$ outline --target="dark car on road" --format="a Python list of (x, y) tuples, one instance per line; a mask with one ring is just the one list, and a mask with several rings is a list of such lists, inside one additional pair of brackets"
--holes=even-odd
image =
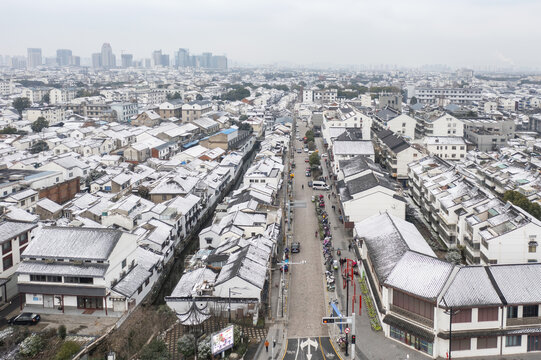
[(313, 186), (313, 182), (312, 181), (308, 181), (308, 187), (312, 187)]
[(14, 317), (9, 320), (9, 324), (16, 325), (33, 325), (37, 324), (40, 320), (40, 316), (39, 314), (31, 313), (22, 313)]
[(299, 253), (300, 251), (300, 243), (298, 242), (293, 242), (291, 245), (291, 253)]

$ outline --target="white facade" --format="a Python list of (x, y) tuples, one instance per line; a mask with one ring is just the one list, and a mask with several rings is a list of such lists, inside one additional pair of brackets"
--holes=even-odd
[(423, 143), (430, 155), (434, 155), (446, 160), (462, 160), (465, 158), (467, 151), (467, 147), (465, 142), (462, 137), (448, 136), (444, 136), (440, 137), (436, 136), (428, 136), (423, 139)]

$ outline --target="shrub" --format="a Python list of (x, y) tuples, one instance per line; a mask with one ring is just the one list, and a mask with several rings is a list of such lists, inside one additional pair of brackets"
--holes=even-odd
[(81, 348), (81, 346), (77, 343), (73, 341), (67, 341), (62, 344), (62, 345), (55, 357), (55, 360), (67, 360), (71, 359), (74, 355), (78, 353)]
[(185, 334), (177, 341), (178, 351), (185, 357), (190, 357), (194, 355), (195, 349), (195, 338), (193, 334)]
[(210, 359), (211, 355), (211, 348), (210, 337), (206, 337), (206, 338), (198, 343), (198, 359)]
[(144, 360), (168, 360), (169, 356), (169, 352), (168, 351), (167, 346), (163, 340), (159, 339), (153, 339), (148, 345), (144, 346), (140, 353), (139, 359)]
[(44, 346), (44, 342), (40, 336), (36, 334), (32, 334), (21, 342), (19, 346), (19, 353), (23, 356), (28, 357), (32, 357), (38, 354), (42, 350)]
[(63, 341), (66, 337), (67, 331), (65, 325), (60, 325), (58, 328), (58, 335)]

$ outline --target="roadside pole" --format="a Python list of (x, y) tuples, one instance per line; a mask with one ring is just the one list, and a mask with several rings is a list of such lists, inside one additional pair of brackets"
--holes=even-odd
[(355, 358), (355, 347), (356, 339), (355, 316), (355, 312), (352, 312), (352, 316), (351, 317), (352, 321), (351, 328), (351, 335), (352, 333), (351, 340), (351, 360), (354, 360)]

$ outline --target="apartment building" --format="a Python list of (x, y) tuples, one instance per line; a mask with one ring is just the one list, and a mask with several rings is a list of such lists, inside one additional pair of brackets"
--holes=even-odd
[(515, 124), (512, 119), (498, 120), (490, 118), (477, 118), (473, 119), (463, 119), (464, 127), (464, 138), (472, 143), (481, 151), (497, 151), (499, 148), (507, 146), (508, 141), (514, 138), (515, 132)]
[(450, 136), (426, 136), (423, 140), (423, 145), (426, 149), (430, 155), (434, 155), (446, 160), (463, 160), (467, 153), (467, 147), (466, 143), (462, 137)]
[(34, 107), (26, 109), (26, 119), (31, 122), (35, 121), (42, 116), (47, 122), (48, 120), (49, 125), (53, 125), (65, 120), (65, 111), (62, 107), (58, 106), (46, 106), (42, 107)]
[(374, 113), (372, 117), (373, 121), (373, 126), (376, 131), (387, 129), (392, 131), (396, 134), (411, 140), (415, 138), (415, 132), (417, 124), (416, 120), (406, 114), (402, 114), (398, 111), (390, 107), (386, 107)]
[(432, 104), (445, 105), (445, 103), (443, 102), (459, 104), (469, 104), (473, 102), (478, 102), (482, 100), (482, 93), (480, 88), (470, 87), (455, 88), (439, 87), (422, 87), (415, 89), (415, 96), (421, 104)]
[(464, 137), (464, 123), (460, 120), (449, 114), (425, 114), (425, 116), (417, 118), (417, 124), (416, 131), (417, 137), (421, 138), (425, 136), (451, 136)]
[(212, 103), (209, 101), (204, 101), (193, 101), (182, 105), (182, 122), (190, 122), (201, 117), (208, 112), (212, 111)]

